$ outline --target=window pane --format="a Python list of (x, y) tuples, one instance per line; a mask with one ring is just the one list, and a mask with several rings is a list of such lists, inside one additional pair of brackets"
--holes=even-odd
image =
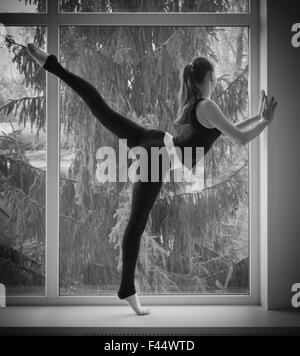
[(1, 0), (0, 7), (0, 13), (36, 13), (46, 12), (46, 0)]
[(176, 12), (174, 13), (183, 12), (190, 12), (233, 13), (245, 13), (249, 12), (249, 0), (227, 0), (229, 1), (219, 0), (214, 1), (208, 0), (201, 1), (195, 0), (174, 0), (176, 1), (164, 0), (159, 1), (155, 0), (149, 0), (145, 1), (141, 0), (132, 0), (128, 1), (120, 0), (100, 0), (96, 1), (84, 0), (79, 1), (75, 0), (60, 0), (60, 11), (63, 12)]
[[(60, 61), (65, 68), (92, 83), (99, 91), (109, 106), (143, 126), (165, 130), (174, 135), (172, 120), (177, 116), (178, 103), (177, 98), (183, 66), (197, 56), (206, 56), (216, 63), (218, 82), (213, 97), (229, 119), (236, 121), (248, 116), (248, 29), (243, 27), (144, 27), (130, 26), (126, 27), (62, 26), (60, 30)], [(136, 291), (146, 294), (183, 293), (249, 293), (248, 156), (248, 146), (236, 146), (228, 139), (220, 137), (205, 160), (205, 189), (179, 182), (165, 182), (152, 210), (142, 237), (136, 271)], [(97, 166), (96, 153), (100, 147), (108, 146), (118, 152), (119, 140), (95, 118), (87, 106), (65, 82), (60, 82), (60, 295), (94, 295), (115, 294), (119, 287), (121, 266), (121, 241), (130, 214), (132, 182), (99, 182), (96, 176)]]
[(0, 48), (0, 60), (1, 72), (0, 83), (1, 87), (0, 96), (0, 236), (0, 282), (6, 285), (8, 295), (44, 295), (45, 289), (45, 208), (46, 192), (45, 188), (46, 178), (46, 144), (45, 73), (35, 65), (25, 49), (15, 43), (26, 45), (28, 42), (45, 43), (46, 37), (46, 27), (6, 27), (8, 33), (13, 41), (7, 46)]

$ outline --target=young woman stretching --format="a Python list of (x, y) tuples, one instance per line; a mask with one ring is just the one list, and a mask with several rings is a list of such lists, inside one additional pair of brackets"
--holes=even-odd
[[(260, 103), (257, 115), (249, 118), (240, 123), (233, 125), (223, 114), (215, 102), (210, 97), (216, 86), (216, 79), (214, 65), (205, 57), (196, 57), (192, 64), (186, 65), (183, 71), (181, 90), (181, 101), (180, 114), (176, 122), (182, 131), (174, 137), (167, 132), (160, 130), (146, 128), (121, 115), (110, 108), (95, 87), (90, 83), (62, 67), (55, 55), (45, 53), (29, 43), (26, 50), (39, 65), (62, 80), (68, 85), (82, 98), (96, 118), (119, 139), (127, 139), (127, 145), (130, 149), (135, 146), (144, 147), (149, 154), (151, 147), (166, 147), (170, 148), (178, 147), (183, 151), (183, 147), (192, 147), (192, 168), (197, 163), (194, 150), (198, 147), (204, 147), (204, 155), (208, 152), (217, 138), (222, 134), (226, 135), (234, 142), (241, 145), (245, 145), (258, 136), (273, 119), (276, 103), (273, 96), (269, 104), (266, 94), (261, 90)], [(133, 183), (131, 212), (124, 234), (122, 242), (122, 268), (121, 283), (117, 294), (119, 298), (124, 300), (130, 305), (137, 315), (145, 315), (150, 313), (150, 309), (141, 306), (135, 289), (134, 278), (140, 243), (140, 239), (146, 226), (148, 217), (162, 186), (166, 171), (159, 161), (159, 181), (137, 181)], [(170, 169), (177, 169), (179, 160), (178, 155), (176, 160), (172, 162)], [(256, 123), (255, 127), (249, 128), (252, 123)], [(150, 176), (151, 165), (149, 165), (148, 170)]]

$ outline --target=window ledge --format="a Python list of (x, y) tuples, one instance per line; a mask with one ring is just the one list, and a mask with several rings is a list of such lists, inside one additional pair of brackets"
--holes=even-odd
[(135, 315), (128, 306), (43, 306), (9, 307), (0, 309), (0, 334), (11, 332), (16, 333), (22, 332), (45, 333), (96, 334), (112, 334), (116, 333), (161, 335), (165, 333), (189, 334), (231, 332), (244, 334), (253, 331), (265, 331), (279, 329), (291, 329), (300, 333), (300, 313), (293, 311), (268, 311), (260, 306), (151, 306), (151, 315), (139, 316)]

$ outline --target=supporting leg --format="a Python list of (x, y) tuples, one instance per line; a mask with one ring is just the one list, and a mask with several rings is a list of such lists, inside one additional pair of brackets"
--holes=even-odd
[(133, 185), (131, 213), (129, 219), (123, 238), (122, 245), (122, 274), (120, 287), (118, 293), (118, 297), (121, 299), (125, 299), (131, 306), (138, 315), (148, 314), (141, 306), (138, 301), (135, 288), (134, 281), (135, 269), (139, 251), (141, 237), (146, 226), (149, 214), (152, 208), (163, 183), (161, 182), (137, 182)]

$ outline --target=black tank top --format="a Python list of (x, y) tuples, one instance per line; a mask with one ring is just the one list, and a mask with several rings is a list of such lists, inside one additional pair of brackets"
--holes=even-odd
[(204, 98), (200, 98), (194, 105), (191, 112), (190, 121), (188, 124), (184, 124), (179, 126), (179, 132), (173, 136), (174, 147), (181, 147), (182, 159), (184, 155), (183, 147), (192, 147), (192, 168), (197, 164), (196, 155), (196, 147), (204, 147), (204, 156), (210, 150), (213, 144), (218, 138), (222, 133), (219, 129), (215, 128), (210, 129), (202, 125), (198, 120), (196, 115), (196, 111), (197, 105), (200, 100), (205, 100)]

